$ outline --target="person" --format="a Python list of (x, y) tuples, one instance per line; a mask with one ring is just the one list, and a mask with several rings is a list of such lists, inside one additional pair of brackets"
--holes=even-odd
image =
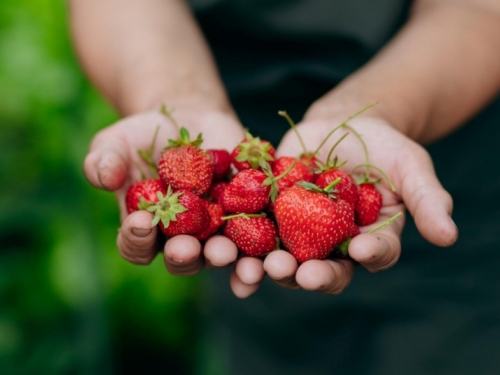
[[(499, 335), (490, 335), (489, 327), (498, 332), (498, 303), (492, 303), (495, 293), (480, 286), (494, 281), (498, 229), (499, 209), (491, 204), (498, 191), (498, 166), (494, 164), (500, 105), (494, 100), (500, 89), (500, 2), (493, 0), (427, 0), (293, 1), (193, 0), (191, 6), (180, 0), (71, 0), (70, 5), (74, 43), (83, 66), (93, 82), (125, 118), (96, 134), (84, 163), (85, 175), (94, 186), (116, 192), (122, 213), (122, 225), (117, 241), (122, 257), (136, 264), (149, 264), (157, 254), (157, 228), (150, 228), (151, 214), (143, 210), (126, 216), (123, 199), (127, 187), (141, 175), (135, 167), (136, 150), (147, 148), (157, 125), (161, 124), (159, 141), (178, 136), (170, 120), (159, 112), (162, 105), (175, 109), (175, 119), (193, 134), (204, 133), (203, 147), (232, 149), (243, 137), (244, 127), (278, 145), (277, 155), (299, 155), (300, 143), (275, 112), (285, 108), (295, 117), (305, 113), (298, 127), (309, 149), (315, 149), (331, 129), (374, 100), (380, 103), (348, 123), (360, 133), (367, 144), (371, 162), (386, 171), (396, 185), (396, 194), (381, 184), (384, 201), (379, 223), (399, 211), (409, 210), (404, 238), (402, 218), (374, 234), (364, 232), (349, 245), (350, 260), (312, 260), (299, 265), (285, 250), (274, 251), (263, 260), (239, 256), (235, 245), (223, 236), (214, 236), (203, 247), (191, 236), (178, 236), (166, 241), (163, 252), (167, 270), (176, 275), (193, 275), (208, 267), (213, 284), (207, 285), (207, 293), (212, 293), (207, 316), (207, 337), (212, 338), (206, 361), (214, 362), (218, 373), (243, 374), (320, 374), (324, 373), (371, 374), (489, 373), (500, 364), (495, 354), (500, 348)], [(363, 150), (354, 137), (347, 137), (336, 149), (348, 168), (364, 162)], [(454, 197), (463, 239), (445, 254), (434, 249), (454, 245), (459, 233), (451, 216)], [(397, 267), (376, 276), (366, 274), (391, 268), (400, 260), (402, 241), (406, 249)], [(230, 297), (224, 284), (229, 276), (231, 291), (243, 301)], [(331, 139), (322, 150), (323, 158), (335, 140)], [(352, 282), (348, 292), (334, 298), (329, 294), (339, 294)], [(491, 102), (487, 111), (471, 120)]]

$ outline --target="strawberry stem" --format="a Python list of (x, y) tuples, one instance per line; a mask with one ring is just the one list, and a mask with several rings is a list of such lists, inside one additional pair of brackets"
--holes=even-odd
[(336, 127), (331, 131), (327, 135), (325, 138), (318, 147), (312, 154), (313, 156), (317, 154), (321, 148), (326, 142), (333, 133), (340, 128), (346, 125), (348, 121), (349, 121), (353, 119), (361, 114), (367, 110), (378, 104), (378, 102), (375, 102), (365, 107), (354, 114), (350, 116), (339, 125)]
[[(141, 158), (146, 162), (149, 168), (152, 178), (158, 178), (158, 174), (157, 167), (156, 163), (154, 161), (153, 156), (157, 138), (160, 128), (159, 124), (156, 128), (152, 141), (152, 142), (148, 149), (144, 150), (138, 150), (138, 153)], [(143, 173), (141, 169), (140, 168), (141, 174)]]
[(340, 142), (344, 139), (350, 134), (348, 133), (346, 133), (332, 146), (326, 160), (326, 164), (328, 167), (330, 163), (330, 159), (333, 152)]
[(261, 159), (259, 162), (259, 164), (263, 171), (268, 177), (263, 181), (262, 186), (266, 186), (271, 185), (271, 190), (270, 188), (269, 196), (274, 204), (277, 197), (279, 190), (276, 182), (280, 179), (284, 177), (295, 167), (296, 163), (295, 161), (281, 174), (279, 176), (275, 177), (269, 164), (269, 163)]
[(235, 218), (240, 218), (238, 217), (244, 218), (249, 220), (250, 218), (255, 217), (264, 217), (267, 215), (264, 213), (256, 214), (252, 214), (240, 213), (238, 214), (226, 216), (221, 217), (222, 220), (229, 220)]
[(384, 222), (378, 226), (367, 232), (369, 233), (373, 233), (381, 229), (386, 227), (395, 220), (402, 215), (402, 212), (398, 212), (397, 214), (388, 219)]
[(290, 126), (297, 136), (301, 145), (303, 149), (303, 154), (307, 156), (308, 152), (304, 142), (303, 139), (298, 131), (298, 130), (295, 123), (291, 118), (286, 111), (278, 111), (278, 114), (283, 117), (287, 120)]
[[(395, 187), (387, 174), (380, 168), (374, 165), (372, 165), (370, 164), (369, 166), (372, 168), (376, 169), (384, 178), (387, 182), (391, 190), (391, 191), (395, 192), (396, 191)], [(350, 174), (352, 175), (358, 168), (365, 167), (367, 166), (367, 164), (360, 164), (358, 165), (352, 169)], [(367, 177), (369, 176), (365, 176), (365, 179), (369, 178)]]
[(176, 109), (168, 110), (167, 107), (164, 105), (166, 104), (162, 104), (160, 111), (160, 113), (161, 113), (167, 117), (173, 124), (176, 129), (179, 130), (180, 127), (179, 126), (175, 119), (174, 120), (173, 114), (175, 110)]

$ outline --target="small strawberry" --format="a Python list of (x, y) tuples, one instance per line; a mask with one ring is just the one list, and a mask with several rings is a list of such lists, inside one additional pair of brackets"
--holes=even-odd
[(230, 154), (225, 150), (210, 149), (206, 151), (210, 157), (214, 166), (214, 170), (213, 179), (214, 181), (218, 181), (222, 180), (226, 178), (230, 170), (231, 158)]
[(228, 221), (224, 230), (224, 235), (234, 242), (236, 245), (245, 255), (253, 257), (261, 257), (277, 248), (277, 241), (278, 233), (275, 224), (263, 214), (255, 215), (250, 215), (240, 214), (222, 218)]
[(340, 199), (334, 199), (330, 192), (334, 184), (324, 189), (320, 189), (315, 185), (303, 182), (294, 185), (280, 194), (275, 203), (274, 212), (278, 225), (280, 238), (284, 245), (296, 259), (300, 263), (313, 259), (324, 259), (351, 234), (354, 218), (353, 211), (348, 203)]
[(272, 165), (275, 154), (275, 149), (268, 141), (262, 140), (258, 137), (253, 137), (250, 133), (246, 133), (246, 138), (241, 142), (237, 146), (231, 153), (231, 161), (236, 169), (240, 171), (247, 169), (260, 169), (260, 162), (265, 161)]
[(361, 183), (359, 186), (359, 198), (358, 203), (355, 210), (355, 222), (360, 226), (365, 226), (374, 223), (377, 219), (382, 206), (382, 197), (381, 193), (377, 190), (373, 183)]
[(335, 180), (339, 178), (341, 179), (335, 186), (335, 192), (337, 197), (344, 200), (350, 204), (353, 210), (356, 206), (358, 201), (358, 189), (356, 184), (354, 180), (348, 172), (335, 168), (321, 172), (316, 179), (315, 184), (321, 188), (325, 188)]
[(155, 214), (151, 226), (159, 225), (163, 233), (170, 237), (182, 234), (195, 234), (203, 231), (210, 225), (210, 215), (202, 199), (196, 195), (187, 190), (180, 190), (173, 193), (169, 185), (166, 195), (158, 192), (158, 202), (146, 209)]
[[(295, 159), (292, 157), (279, 157), (275, 162), (272, 168), (273, 175), (280, 175), (289, 169), (291, 170), (282, 178), (277, 181), (277, 185), (280, 192), (300, 181), (313, 182), (314, 178), (314, 175), (308, 167), (300, 161)], [(294, 167), (290, 169), (290, 166), (295, 163)]]
[(201, 241), (208, 239), (212, 235), (218, 231), (224, 224), (222, 218), (225, 214), (221, 204), (215, 203), (206, 200), (202, 200), (210, 216), (210, 221), (209, 225), (206, 229), (201, 232), (194, 234), (194, 237)]
[(167, 191), (163, 183), (160, 179), (150, 179), (148, 180), (143, 180), (136, 182), (130, 186), (127, 191), (126, 198), (126, 207), (129, 214), (136, 211), (141, 210), (146, 210), (150, 206), (157, 202), (158, 202), (158, 198), (157, 193), (160, 192), (165, 195)]
[(277, 182), (288, 174), (294, 168), (295, 164), (290, 165), (288, 169), (275, 178), (268, 163), (261, 162), (261, 167), (265, 172), (254, 169), (248, 169), (238, 172), (224, 191), (221, 197), (223, 207), (226, 212), (233, 213), (244, 213), (251, 214), (259, 212), (266, 208), (270, 201), (275, 201), (278, 191)]
[(184, 189), (192, 192), (197, 195), (201, 195), (209, 189), (212, 181), (214, 168), (211, 160), (207, 153), (198, 147), (202, 142), (201, 133), (195, 141), (190, 141), (189, 133), (185, 128), (181, 128), (180, 132), (181, 136), (177, 141), (169, 140), (169, 145), (162, 155), (158, 167), (160, 177), (166, 185), (172, 186), (174, 190)]
[(221, 181), (212, 184), (209, 189), (208, 193), (208, 197), (212, 199), (213, 201), (217, 203), (221, 203), (222, 201), (222, 194), (229, 184), (229, 183)]

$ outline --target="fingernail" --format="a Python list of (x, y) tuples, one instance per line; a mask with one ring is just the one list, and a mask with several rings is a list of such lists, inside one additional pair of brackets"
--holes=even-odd
[(450, 221), (455, 228), (456, 232), (457, 239), (459, 236), (459, 230), (453, 219), (450, 217), (449, 216)]
[(143, 238), (148, 236), (152, 231), (152, 229), (138, 228), (132, 228), (131, 231), (135, 236)]

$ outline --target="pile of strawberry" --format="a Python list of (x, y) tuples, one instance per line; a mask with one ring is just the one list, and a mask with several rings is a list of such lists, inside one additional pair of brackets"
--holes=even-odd
[(126, 206), (129, 213), (139, 210), (146, 210), (154, 214), (152, 226), (158, 225), (160, 230), (169, 238), (181, 234), (191, 235), (201, 241), (207, 240), (210, 236), (221, 233), (233, 241), (243, 254), (255, 257), (261, 257), (278, 248), (286, 249), (301, 263), (311, 259), (324, 259), (330, 255), (345, 257), (350, 240), (361, 232), (359, 227), (371, 224), (377, 220), (382, 204), (382, 196), (374, 185), (380, 180), (372, 181), (366, 173), (357, 184), (351, 174), (341, 169), (336, 157), (323, 163), (316, 158), (316, 153), (304, 153), (297, 158), (289, 157), (275, 157), (275, 149), (269, 142), (247, 133), (245, 139), (230, 153), (225, 150), (201, 149), (202, 136), (191, 142), (188, 131), (182, 127), (178, 140), (169, 140), (169, 145), (162, 153), (158, 165), (154, 165), (152, 155), (153, 145), (148, 152), (140, 151), (140, 155), (152, 166), (153, 173), (158, 172), (155, 178), (141, 180), (130, 186), (126, 198)]

